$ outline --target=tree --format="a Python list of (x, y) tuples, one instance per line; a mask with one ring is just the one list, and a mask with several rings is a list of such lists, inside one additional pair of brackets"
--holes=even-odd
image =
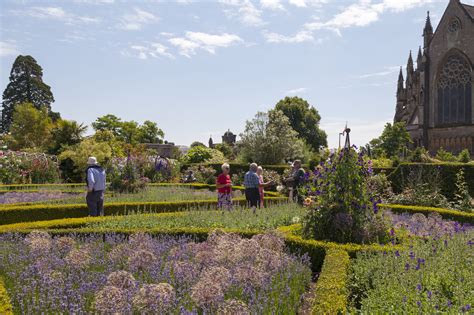
[(191, 143), (190, 148), (199, 147), (197, 146), (206, 147), (206, 145), (201, 142), (197, 141), (193, 141), (195, 142)]
[(119, 138), (124, 142), (130, 144), (137, 144), (138, 141), (140, 136), (140, 130), (138, 126), (138, 123), (134, 121), (124, 121), (126, 122), (122, 122), (119, 131)]
[(142, 143), (161, 143), (163, 142), (162, 138), (164, 137), (164, 132), (160, 129), (156, 123), (148, 120), (146, 120), (139, 128), (140, 133), (139, 138), (139, 142)]
[(275, 107), (275, 110), (282, 111), (289, 120), (292, 128), (297, 132), (299, 137), (305, 141), (314, 151), (318, 152), (321, 147), (327, 147), (327, 135), (319, 126), (321, 118), (317, 110), (313, 107), (305, 100), (296, 96), (294, 97), (286, 97), (278, 102)]
[(30, 102), (16, 105), (15, 110), (12, 116), (13, 120), (10, 127), (10, 134), (7, 138), (10, 147), (15, 150), (26, 149), (34, 149), (43, 150), (50, 144), (51, 136), (52, 122), (49, 116), (46, 108), (36, 109)]
[(92, 123), (92, 126), (95, 131), (108, 131), (112, 132), (113, 135), (117, 137), (120, 135), (120, 130), (122, 122), (121, 119), (114, 115), (110, 114), (100, 117), (98, 117), (95, 122)]
[(196, 146), (191, 148), (183, 158), (184, 163), (201, 163), (211, 159), (212, 157), (212, 149), (202, 146)]
[(398, 157), (407, 147), (412, 141), (408, 132), (407, 133), (405, 122), (397, 122), (393, 124), (388, 123), (386, 124), (383, 131), (381, 136), (370, 141), (370, 145), (372, 150), (372, 153), (375, 157), (384, 155), (388, 157)]
[(82, 124), (80, 124), (73, 120), (64, 120), (60, 119), (62, 120), (57, 121), (55, 125), (52, 130), (52, 144), (48, 151), (52, 154), (58, 154), (66, 147), (71, 146), (82, 142), (83, 136), (87, 129), (87, 127)]
[(272, 110), (266, 113), (258, 112), (253, 120), (247, 121), (245, 131), (240, 135), (241, 139), (241, 148), (240, 157), (246, 162), (256, 162), (260, 164), (278, 164), (291, 159), (302, 158), (304, 144), (302, 140), (298, 138), (298, 134), (291, 126), (288, 118), (282, 111)]
[(54, 121), (59, 117), (59, 114), (51, 111), (51, 104), (55, 101), (50, 86), (44, 83), (42, 77), (43, 74), (41, 66), (37, 64), (36, 60), (30, 56), (23, 56), (19, 55), (16, 59), (13, 64), (10, 74), (9, 83), (4, 91), (3, 96), (1, 124), (1, 130), (5, 132), (9, 131), (15, 109), (18, 104), (25, 103), (31, 103), (36, 109), (40, 110), (44, 108)]

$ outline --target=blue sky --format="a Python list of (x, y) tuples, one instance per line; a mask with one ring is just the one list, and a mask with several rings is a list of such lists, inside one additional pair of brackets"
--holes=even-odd
[(165, 138), (178, 144), (190, 144), (194, 139), (206, 142), (211, 134), (216, 142), (229, 127), (235, 134), (243, 131), (246, 120), (251, 119), (257, 111), (267, 110), (287, 94), (306, 98), (322, 115), (322, 128), (327, 131), (330, 147), (337, 147), (338, 135), (347, 121), (352, 129), (353, 143), (362, 144), (379, 135), (385, 123), (391, 121), (394, 115), (396, 82), (400, 65), (406, 65), (409, 49), (413, 50), (415, 59), (428, 9), (435, 27), (447, 4), (448, 0), (288, 0), (159, 1), (83, 0), (55, 1), (2, 0), (0, 4), (0, 90), (6, 87), (12, 63), (18, 54), (31, 54), (44, 69), (44, 82), (50, 85), (56, 100), (52, 107), (66, 118), (89, 124), (99, 116), (112, 113), (126, 120), (155, 120), (165, 133)]

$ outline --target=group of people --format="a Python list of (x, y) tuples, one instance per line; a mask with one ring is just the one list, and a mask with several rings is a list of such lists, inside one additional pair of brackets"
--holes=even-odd
[[(89, 157), (87, 162), (86, 177), (87, 191), (86, 200), (90, 216), (96, 216), (103, 215), (104, 207), (104, 193), (106, 186), (106, 176), (105, 171), (98, 163), (96, 157)], [(273, 181), (264, 182), (263, 172), (263, 168), (255, 163), (251, 163), (249, 167), (249, 171), (245, 173), (244, 179), (245, 195), (248, 206), (255, 213), (257, 208), (264, 208), (264, 193), (265, 188), (275, 185)], [(232, 187), (233, 185), (230, 174), (230, 165), (225, 163), (221, 166), (222, 172), (216, 179), (216, 185), (218, 196), (218, 208), (232, 210)], [(290, 176), (284, 179), (284, 183), (293, 190), (293, 199), (301, 204), (302, 199), (297, 190), (304, 181), (305, 172), (303, 168), (300, 160), (295, 160), (292, 165), (292, 171)]]
[[(257, 208), (264, 208), (264, 188), (275, 185), (273, 181), (264, 182), (263, 172), (263, 168), (255, 163), (251, 163), (249, 167), (249, 171), (245, 173), (244, 179), (245, 195), (248, 207), (255, 213)], [(221, 168), (223, 172), (217, 177), (216, 186), (218, 193), (218, 208), (232, 210), (232, 182), (230, 174), (230, 164), (224, 163)], [(302, 199), (298, 191), (299, 186), (303, 183), (305, 174), (302, 164), (300, 160), (295, 160), (292, 165), (292, 171), (290, 176), (284, 179), (285, 184), (291, 188), (293, 192), (294, 201), (301, 202)]]

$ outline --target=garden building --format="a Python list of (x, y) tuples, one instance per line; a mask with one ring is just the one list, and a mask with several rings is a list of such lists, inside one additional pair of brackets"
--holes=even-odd
[(437, 27), (434, 31), (428, 14), (423, 32), (423, 48), (419, 47), (415, 69), (412, 53), (409, 54), (405, 79), (401, 69), (398, 80), (395, 122), (405, 121), (415, 146), (423, 146), (431, 152), (436, 152), (441, 147), (450, 152), (457, 153), (466, 148), (474, 155), (474, 53), (474, 5), (463, 4), (458, 0), (450, 0), (448, 5)]

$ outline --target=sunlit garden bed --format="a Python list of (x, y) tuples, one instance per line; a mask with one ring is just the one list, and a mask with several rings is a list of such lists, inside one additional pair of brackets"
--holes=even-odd
[(17, 235), (5, 235), (1, 237), (0, 248), (1, 271), (4, 276), (7, 290), (15, 313), (116, 313), (127, 314), (132, 312), (143, 313), (197, 314), (202, 313), (248, 314), (263, 313), (296, 314), (302, 298), (311, 280), (311, 273), (307, 259), (286, 254), (283, 240), (274, 234), (258, 235), (250, 239), (243, 239), (236, 235), (214, 233), (204, 243), (195, 243), (190, 239), (152, 238), (144, 234), (134, 234), (128, 239), (114, 235), (87, 238), (63, 237), (53, 238), (45, 232), (34, 232), (25, 237)]

